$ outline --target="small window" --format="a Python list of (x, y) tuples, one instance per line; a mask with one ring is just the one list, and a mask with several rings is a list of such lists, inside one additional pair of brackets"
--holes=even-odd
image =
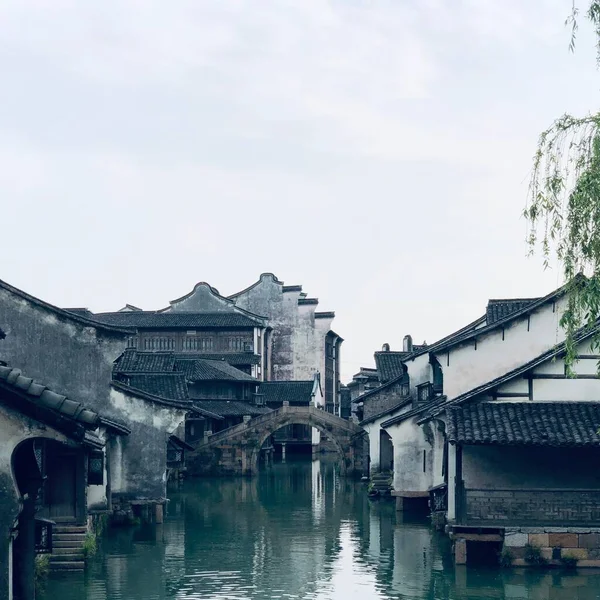
[(104, 453), (101, 451), (94, 451), (90, 453), (88, 460), (88, 485), (104, 485)]

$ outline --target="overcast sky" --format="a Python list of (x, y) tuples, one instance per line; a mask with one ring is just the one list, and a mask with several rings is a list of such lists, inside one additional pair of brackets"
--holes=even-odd
[(542, 296), (560, 283), (558, 271), (543, 272), (540, 259), (526, 259), (524, 207), (531, 160), (539, 132), (565, 111), (582, 114), (597, 107), (598, 76), (592, 39), (582, 31), (576, 55), (568, 52), (569, 33), (564, 24), (572, 0), (102, 0), (1, 0), (0, 7), (0, 188), (1, 199), (0, 278), (58, 306), (85, 306), (94, 311), (116, 310), (128, 302), (149, 310), (163, 307), (204, 279), (226, 296), (247, 286), (266, 270), (320, 299), (319, 310), (336, 310), (334, 328), (343, 338), (344, 379), (373, 361), (372, 353), (387, 341), (397, 350), (406, 332), (430, 343), (482, 314), (488, 298)]

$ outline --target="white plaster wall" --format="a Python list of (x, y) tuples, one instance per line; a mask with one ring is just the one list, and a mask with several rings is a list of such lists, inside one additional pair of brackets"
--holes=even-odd
[(498, 388), (498, 392), (505, 393), (528, 393), (529, 388), (528, 381), (522, 377), (520, 377), (512, 380), (503, 385)]
[(380, 428), (381, 421), (377, 421), (363, 426), (363, 429), (368, 433), (369, 449), (369, 472), (372, 474), (379, 471), (380, 445)]
[(432, 426), (434, 433), (434, 444), (432, 450), (432, 471), (431, 482), (432, 488), (443, 483), (444, 483), (444, 477), (442, 473), (443, 465), (443, 451), (445, 440), (443, 432), (438, 429), (437, 422), (433, 421)]
[(533, 395), (534, 401), (600, 401), (600, 380), (596, 379), (577, 379), (547, 380), (533, 379)]
[(316, 305), (299, 305), (297, 308), (297, 319), (293, 334), (294, 364), (293, 375), (293, 379), (298, 380), (303, 380), (312, 379), (314, 375), (317, 371), (324, 371), (319, 360), (317, 347), (318, 339), (315, 330), (316, 324), (314, 316)]
[[(319, 318), (314, 320), (314, 330), (313, 334), (314, 338), (313, 353), (313, 361), (318, 365), (318, 369), (321, 373), (322, 381), (323, 386), (325, 382), (325, 339), (327, 334), (331, 329), (333, 319), (329, 318)], [(337, 402), (337, 382), (334, 381), (334, 387), (336, 395), (336, 404)]]
[(127, 464), (123, 459), (123, 436), (115, 436), (109, 443), (108, 457), (110, 462), (111, 492), (114, 493), (119, 493), (127, 490)]
[(455, 500), (456, 486), (457, 483), (456, 478), (456, 451), (457, 449), (455, 444), (449, 444), (448, 451), (448, 500), (447, 517), (449, 521), (454, 521), (456, 518), (456, 504)]
[[(565, 379), (536, 379), (535, 375), (565, 376), (564, 358), (560, 357), (549, 360), (536, 367), (533, 371), (532, 389), (534, 401), (600, 401), (600, 379), (596, 378), (592, 379), (571, 378)], [(528, 381), (522, 377), (518, 377), (498, 387), (498, 392), (502, 394), (507, 393), (528, 393)], [(597, 375), (597, 358), (581, 359), (574, 365), (574, 371), (580, 375)], [(588, 341), (577, 347), (577, 355), (593, 355)], [(497, 401), (523, 401), (525, 398), (502, 398)]]
[[(429, 353), (424, 353), (405, 363), (407, 367), (408, 374), (410, 379), (410, 385), (412, 389), (421, 384), (432, 380), (431, 366), (429, 362)], [(443, 364), (444, 376), (445, 378), (445, 372)]]
[[(424, 428), (416, 424), (416, 418), (412, 417), (400, 423), (386, 428), (392, 439), (394, 446), (394, 491), (399, 492), (427, 492), (433, 485), (434, 452), (434, 444), (429, 442), (426, 437)], [(422, 468), (425, 455), (425, 470)]]
[(566, 305), (566, 297), (557, 301), (554, 311), (552, 302), (542, 306), (532, 314), (529, 323), (526, 316), (506, 326), (503, 334), (502, 329), (495, 330), (478, 339), (476, 350), (474, 340), (450, 350), (449, 365), (446, 353), (436, 355), (442, 367), (444, 376), (444, 393), (450, 398), (455, 397), (521, 366), (564, 340), (564, 332), (559, 323), (560, 317)]
[(110, 399), (112, 407), (118, 410), (128, 422), (150, 425), (156, 429), (169, 434), (173, 434), (177, 428), (184, 420), (186, 411), (179, 408), (164, 406), (154, 402), (135, 397), (115, 388), (111, 388)]

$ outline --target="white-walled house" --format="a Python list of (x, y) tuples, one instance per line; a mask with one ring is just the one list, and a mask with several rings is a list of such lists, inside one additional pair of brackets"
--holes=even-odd
[(393, 486), (399, 510), (406, 506), (407, 498), (429, 498), (432, 509), (444, 512), (456, 547), (456, 562), (465, 562), (469, 544), (495, 543), (514, 564), (525, 564), (525, 544), (538, 545), (543, 556), (558, 563), (570, 557), (581, 566), (600, 566), (600, 549), (593, 546), (600, 533), (600, 483), (594, 467), (600, 455), (600, 380), (597, 375), (599, 357), (590, 346), (593, 331), (578, 334), (576, 379), (566, 377), (564, 332), (559, 322), (568, 302), (566, 285), (540, 299), (491, 300), (485, 315), (450, 336), (405, 358), (410, 400), (399, 400), (385, 415), (376, 414), (363, 425), (369, 433), (371, 451), (381, 454), (381, 430), (386, 430), (393, 446)]
[(451, 534), (457, 543), (456, 562), (466, 562), (469, 543), (477, 543), (482, 537), (497, 536), (497, 541), (515, 564), (523, 564), (527, 544), (539, 546), (546, 559), (560, 562), (567, 557), (577, 558), (579, 566), (599, 566), (600, 498), (600, 481), (595, 466), (600, 459), (600, 380), (597, 375), (599, 356), (592, 351), (589, 340), (595, 331), (581, 335), (577, 347), (576, 378), (567, 378), (564, 359), (565, 345), (561, 343), (520, 367), (440, 406), (428, 414), (424, 422), (436, 423), (445, 431), (448, 497), (447, 518)]
[(424, 413), (432, 406), (449, 401), (515, 369), (540, 355), (564, 340), (564, 332), (558, 323), (567, 303), (566, 290), (564, 286), (543, 297), (535, 299), (490, 300), (485, 314), (454, 333), (414, 353), (405, 360), (412, 401), (412, 408), (382, 421), (381, 426), (389, 435), (394, 446), (394, 495), (400, 498), (428, 497), (431, 489), (443, 483), (442, 468), (445, 463), (443, 435), (439, 429), (428, 422), (420, 423)]

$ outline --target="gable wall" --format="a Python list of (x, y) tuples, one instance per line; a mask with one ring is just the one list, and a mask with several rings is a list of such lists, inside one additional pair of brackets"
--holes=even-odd
[(559, 324), (560, 317), (566, 305), (567, 298), (561, 298), (555, 305), (551, 302), (537, 309), (530, 318), (524, 317), (505, 326), (504, 333), (501, 328), (490, 332), (476, 341), (471, 340), (462, 345), (450, 349), (448, 353), (436, 353), (444, 374), (444, 392), (450, 399), (455, 397), (521, 366), (564, 340), (564, 332)]
[(21, 369), (26, 376), (36, 379), (58, 393), (64, 394), (76, 401), (81, 402), (103, 414), (110, 408), (109, 395), (109, 386), (112, 376), (113, 361), (127, 348), (127, 335), (107, 332), (85, 325), (12, 293), (0, 287), (0, 327), (6, 334), (6, 338), (0, 342), (0, 359), (5, 360), (11, 366)]

